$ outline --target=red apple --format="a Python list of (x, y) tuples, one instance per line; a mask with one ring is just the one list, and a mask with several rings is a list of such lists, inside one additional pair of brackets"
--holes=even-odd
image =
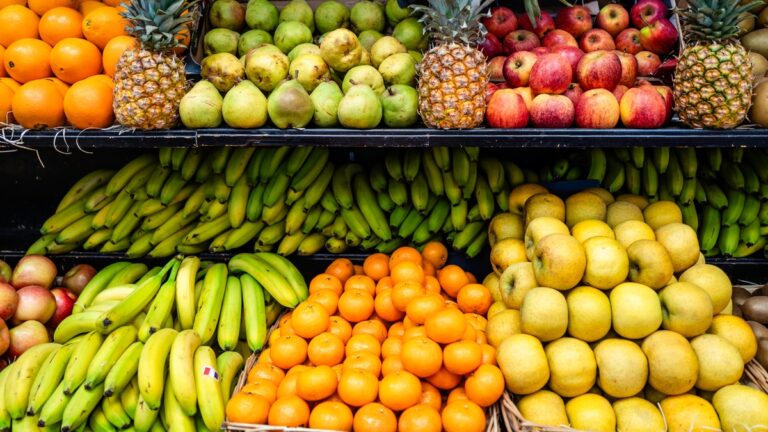
[(11, 280), (11, 285), (17, 288), (20, 288), (29, 285), (38, 285), (47, 289), (51, 286), (57, 275), (57, 270), (55, 264), (48, 257), (40, 255), (28, 255), (21, 258), (14, 269)]
[(506, 82), (503, 82), (499, 83), (495, 83), (498, 89), (508, 88), (508, 86)]
[(556, 28), (554, 20), (549, 13), (542, 11), (539, 18), (533, 24), (527, 14), (520, 15), (518, 23), (519, 28), (534, 32), (540, 39), (543, 36)]
[(631, 8), (630, 13), (632, 24), (637, 28), (641, 28), (656, 21), (656, 20), (668, 17), (668, 9), (662, 0), (638, 0)]
[(667, 86), (658, 86), (654, 86), (660, 94), (661, 94), (665, 101), (666, 111), (665, 120), (665, 124), (671, 120), (673, 114), (674, 108), (673, 109), (674, 101), (673, 93), (671, 88)]
[(621, 4), (613, 3), (605, 6), (598, 13), (596, 20), (597, 27), (607, 31), (610, 35), (614, 37), (629, 26), (630, 17), (628, 12)]
[[(10, 343), (10, 333), (8, 327), (4, 321), (0, 320), (0, 356), (6, 353), (9, 347)], [(5, 365), (1, 365), (3, 369), (6, 365), (7, 366), (7, 362)]]
[(540, 39), (533, 33), (526, 30), (516, 30), (506, 35), (503, 41), (503, 46), (506, 52), (511, 53), (522, 51), (529, 51), (539, 46), (540, 46)]
[(518, 22), (516, 14), (509, 8), (502, 6), (498, 6), (490, 9), (490, 17), (483, 18), (482, 21), (489, 33), (494, 35), (499, 38), (504, 38), (509, 33), (516, 30), (518, 27)]
[(6, 262), (2, 260), (0, 260), (0, 282), (10, 282), (12, 275), (13, 270), (10, 265)]
[(18, 305), (12, 320), (13, 324), (17, 325), (24, 321), (35, 320), (45, 324), (53, 315), (56, 309), (56, 302), (54, 297), (49, 290), (40, 286), (30, 285), (22, 288), (17, 291), (19, 298)]
[(618, 84), (614, 90), (612, 92), (618, 101), (620, 102), (623, 96), (629, 88), (629, 87), (626, 86), (622, 84)]
[(572, 69), (570, 63), (562, 56), (558, 54), (547, 54), (538, 58), (531, 71), (529, 79), (529, 84), (532, 90), (536, 94), (546, 93), (549, 94), (562, 94), (568, 89), (569, 85), (572, 81)]
[(627, 87), (631, 87), (634, 86), (637, 74), (638, 66), (638, 62), (634, 55), (619, 51), (614, 51), (620, 60), (622, 69), (622, 74), (619, 83)]
[(479, 43), (479, 48), (487, 58), (492, 58), (497, 56), (503, 53), (503, 47), (501, 42), (493, 33), (487, 33), (483, 42)]
[(614, 128), (618, 123), (620, 116), (620, 111), (619, 104), (614, 95), (610, 91), (603, 89), (592, 89), (583, 93), (578, 102), (575, 108), (575, 120), (578, 127), (585, 128), (596, 128), (601, 129)]
[[(50, 341), (48, 331), (43, 324), (35, 320), (31, 320), (14, 327), (9, 332), (9, 346), (8, 353), (11, 358), (16, 358), (32, 347), (41, 344), (46, 343)], [(0, 334), (2, 333), (0, 328)]]
[(8, 321), (14, 315), (19, 302), (19, 297), (15, 288), (9, 284), (4, 282), (0, 282), (0, 319)]
[(488, 69), (491, 82), (504, 82), (504, 65), (507, 59), (507, 56), (497, 56), (488, 61), (487, 67)]
[(569, 127), (573, 124), (575, 116), (575, 109), (573, 103), (568, 97), (561, 95), (557, 95), (539, 94), (533, 99), (530, 114), (530, 118), (533, 125), (540, 128), (565, 128)]
[(636, 59), (638, 63), (638, 71), (637, 76), (642, 77), (646, 77), (654, 75), (661, 64), (661, 61), (658, 55), (649, 51), (641, 51), (635, 55)]
[(650, 85), (654, 85), (653, 83), (648, 80), (644, 79), (638, 79), (636, 82), (636, 87)]
[(530, 87), (519, 87), (517, 88), (511, 89), (522, 97), (528, 110), (530, 111), (534, 95)]
[(48, 327), (55, 328), (65, 318), (71, 315), (74, 304), (77, 299), (77, 295), (73, 292), (63, 287), (55, 288), (50, 291), (53, 295), (55, 299), (56, 307), (54, 314), (47, 323)]
[(630, 89), (625, 93), (620, 103), (620, 110), (621, 120), (624, 125), (629, 128), (635, 128), (650, 129), (662, 127), (666, 120), (666, 103), (663, 96), (652, 86), (643, 86)]
[(529, 118), (529, 113), (524, 101), (520, 95), (510, 89), (503, 89), (495, 92), (487, 104), (486, 117), (489, 126), (495, 128), (523, 128), (528, 124)]
[(93, 266), (86, 264), (80, 264), (76, 265), (66, 272), (62, 280), (62, 286), (72, 291), (79, 296), (79, 294), (95, 275), (97, 271)]
[(621, 63), (617, 55), (612, 51), (600, 50), (584, 54), (577, 67), (577, 81), (584, 90), (588, 90), (598, 88), (613, 90), (619, 82), (621, 78), (622, 70)]
[(547, 54), (551, 53), (551, 49), (547, 47), (540, 46), (535, 48), (530, 51), (538, 56), (536, 57), (540, 57)]
[(579, 100), (581, 96), (584, 92), (578, 84), (572, 83), (563, 95), (569, 98), (572, 102), (575, 107)]
[(574, 76), (575, 76), (577, 67), (579, 62), (584, 55), (583, 51), (577, 47), (569, 46), (557, 46), (552, 48), (552, 52), (558, 54), (562, 56), (568, 60), (571, 65)]
[(644, 27), (640, 31), (640, 42), (644, 49), (655, 53), (661, 56), (666, 55), (674, 48), (678, 38), (678, 34), (677, 30), (671, 22), (664, 18), (662, 18)]
[(624, 30), (616, 36), (615, 41), (616, 49), (633, 55), (643, 50), (640, 40), (640, 30), (633, 28), (629, 28)]
[(561, 9), (557, 15), (555, 22), (557, 28), (564, 30), (571, 34), (577, 38), (592, 28), (592, 19), (589, 10), (583, 6), (572, 6)]
[(504, 78), (509, 87), (524, 87), (528, 85), (530, 73), (531, 69), (538, 59), (538, 56), (529, 51), (520, 51), (514, 53), (508, 57), (504, 65)]
[(578, 47), (578, 43), (576, 39), (569, 33), (563, 30), (556, 29), (547, 33), (542, 39), (542, 45), (546, 47), (552, 48), (558, 46), (569, 46)]
[(494, 93), (499, 89), (497, 85), (493, 82), (489, 82), (487, 85), (486, 90), (486, 104), (492, 95)]
[(615, 44), (613, 38), (607, 31), (600, 29), (590, 29), (581, 36), (580, 43), (580, 48), (585, 52), (591, 52), (599, 50), (615, 50)]

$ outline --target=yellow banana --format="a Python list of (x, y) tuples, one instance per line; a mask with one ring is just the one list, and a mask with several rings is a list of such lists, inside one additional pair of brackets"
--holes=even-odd
[(30, 348), (13, 363), (13, 367), (6, 379), (4, 390), (4, 396), (5, 406), (9, 414), (12, 419), (22, 419), (26, 414), (33, 383), (38, 373), (50, 354), (60, 349), (61, 345), (56, 343), (44, 343)]
[(178, 332), (170, 328), (164, 328), (151, 335), (145, 344), (140, 357), (137, 374), (141, 398), (147, 405), (149, 409), (156, 410), (160, 407), (163, 395), (163, 388), (165, 384), (168, 358), (172, 344)]
[(172, 383), (168, 382), (165, 387), (162, 408), (164, 412), (161, 413), (162, 417), (168, 425), (168, 429), (180, 432), (195, 432), (195, 424), (194, 417), (186, 414), (182, 409), (176, 398), (174, 389)]
[(123, 352), (115, 363), (109, 370), (104, 381), (104, 397), (111, 397), (122, 392), (129, 384), (137, 372), (141, 353), (145, 344), (139, 341), (135, 341)]
[(181, 408), (186, 415), (193, 416), (197, 411), (197, 393), (194, 380), (194, 353), (201, 343), (201, 337), (193, 330), (184, 330), (178, 333), (171, 347), (169, 358), (169, 373), (168, 384), (173, 388), (176, 399)]
[(222, 263), (217, 263), (210, 267), (205, 276), (203, 287), (198, 303), (198, 309), (194, 320), (193, 329), (200, 335), (203, 344), (208, 343), (213, 337), (216, 330), (227, 283), (228, 270), (226, 265)]
[(229, 269), (232, 273), (247, 273), (253, 277), (274, 299), (284, 306), (289, 307), (295, 307), (300, 301), (298, 296), (284, 276), (276, 269), (268, 263), (254, 254), (242, 253), (232, 257), (228, 263)]
[(242, 302), (241, 287), (239, 279), (234, 276), (228, 276), (219, 315), (217, 334), (217, 341), (220, 348), (226, 351), (235, 349), (239, 339), (242, 308)]
[(65, 194), (59, 203), (55, 211), (57, 213), (77, 201), (83, 198), (96, 189), (107, 183), (111, 179), (115, 172), (111, 170), (100, 169), (87, 174), (77, 181)]
[(143, 168), (156, 162), (157, 160), (155, 154), (144, 154), (134, 159), (125, 165), (113, 175), (107, 184), (107, 195), (114, 195), (123, 189), (129, 183), (131, 179), (139, 173)]
[(210, 347), (204, 346), (199, 346), (195, 352), (194, 361), (194, 375), (197, 393), (206, 397), (199, 401), (199, 410), (204, 423), (208, 429), (214, 430), (218, 430), (225, 419), (224, 410), (224, 399), (219, 381), (219, 374), (216, 369), (217, 365), (217, 360), (214, 352)]
[(131, 425), (132, 421), (130, 417), (125, 411), (118, 397), (102, 397), (101, 409), (108, 421), (118, 429), (125, 429)]
[(226, 351), (217, 357), (217, 370), (220, 375), (219, 379), (224, 403), (226, 405), (232, 392), (235, 383), (244, 364), (244, 359), (242, 355), (235, 351)]
[(193, 325), (197, 306), (197, 301), (195, 297), (194, 288), (198, 270), (200, 269), (200, 258), (193, 256), (183, 258), (176, 277), (176, 312), (182, 329), (191, 329)]
[(30, 392), (29, 401), (27, 409), (27, 415), (38, 415), (41, 411), (45, 403), (52, 395), (61, 381), (67, 364), (73, 353), (75, 344), (68, 344), (55, 351), (50, 354), (41, 368), (34, 381)]
[(104, 340), (104, 336), (96, 331), (91, 331), (77, 343), (73, 353), (68, 363), (63, 377), (64, 389), (65, 394), (69, 395), (73, 395), (78, 388), (83, 384), (86, 378), (90, 363), (100, 348)]

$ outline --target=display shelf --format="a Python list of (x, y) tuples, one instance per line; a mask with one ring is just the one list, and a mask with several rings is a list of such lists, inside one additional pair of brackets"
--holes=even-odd
[[(107, 130), (27, 131), (23, 136), (6, 134), (6, 139), (17, 142), (31, 149), (59, 148), (65, 144), (87, 150), (102, 148), (149, 148), (195, 146), (290, 145), (314, 145), (355, 148), (364, 147), (395, 147), (472, 146), (496, 148), (577, 148), (634, 146), (763, 147), (768, 146), (768, 130), (745, 128), (725, 131), (695, 130), (674, 125), (666, 128), (645, 130), (617, 128), (613, 129), (538, 129), (534, 128), (516, 129), (502, 129), (480, 128), (469, 130), (440, 130), (424, 128), (355, 130), (338, 128), (328, 129), (313, 128), (284, 130), (275, 128), (243, 129), (220, 128), (193, 130), (179, 129), (147, 132), (119, 130)], [(10, 143), (0, 142), (0, 150), (14, 147)]]

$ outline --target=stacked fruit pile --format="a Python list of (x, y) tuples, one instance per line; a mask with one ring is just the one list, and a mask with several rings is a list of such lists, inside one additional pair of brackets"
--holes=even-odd
[(757, 339), (758, 347), (755, 358), (764, 368), (768, 366), (768, 326), (768, 317), (766, 314), (766, 306), (768, 303), (768, 289), (764, 286), (751, 292), (743, 287), (735, 286), (733, 290), (733, 310), (735, 315), (743, 316), (751, 327)]
[(186, 254), (237, 249), (256, 239), (255, 248), (262, 251), (275, 249), (279, 254), (313, 254), (324, 248), (333, 253), (340, 253), (350, 247), (390, 252), (407, 241), (422, 245), (434, 237), (445, 235), (455, 248), (475, 257), (486, 245), (485, 222), (507, 203), (507, 185), (522, 183), (524, 174), (516, 165), (480, 156), (477, 148), (435, 148), (428, 150), (389, 151), (383, 163), (376, 163), (368, 169), (357, 163), (335, 163), (329, 160), (329, 149), (322, 147), (236, 148), (222, 147), (211, 151), (182, 148), (160, 150), (160, 155), (148, 154), (131, 161), (117, 172), (101, 170), (88, 174), (76, 183), (60, 202), (56, 212), (42, 226), (42, 237), (30, 247), (30, 252), (55, 254), (82, 248), (110, 252), (125, 251), (129, 257), (165, 257), (178, 252)]
[(510, 195), (513, 212), (506, 215), (505, 232), (498, 232), (491, 256), (497, 271), (485, 280), (497, 301), (489, 312), (488, 339), (497, 348), (497, 361), (506, 378), (507, 389), (519, 398), (516, 403), (523, 417), (537, 424), (554, 426), (565, 425), (584, 430), (676, 430), (750, 428), (768, 423), (768, 395), (739, 383), (746, 363), (754, 357), (758, 346), (753, 331), (744, 320), (731, 314), (732, 285), (727, 275), (717, 267), (704, 263), (694, 230), (679, 221), (679, 212), (669, 211), (676, 204), (659, 200), (642, 211), (630, 201), (616, 201), (608, 194), (584, 191), (572, 195), (564, 202), (540, 186), (527, 184), (515, 188)]
[(308, 426), (316, 429), (382, 432), (415, 431), (481, 432), (487, 427), (484, 408), (494, 404), (504, 392), (504, 378), (495, 363), (495, 351), (486, 341), (484, 315), (491, 303), (490, 292), (457, 265), (444, 265), (449, 253), (443, 244), (428, 243), (421, 253), (410, 247), (399, 248), (389, 256), (379, 253), (368, 256), (357, 273), (349, 259), (338, 259), (310, 282), (308, 299), (282, 318), (279, 327), (270, 334), (269, 346), (247, 373), (247, 382), (226, 405), (229, 422), (270, 424), (276, 426)]
[[(218, 430), (224, 419), (224, 409), (234, 383), (243, 365), (243, 355), (260, 348), (266, 341), (268, 325), (275, 321), (283, 305), (293, 307), (307, 296), (303, 278), (290, 262), (274, 254), (238, 254), (227, 263), (204, 264), (196, 257), (172, 260), (162, 268), (147, 269), (145, 265), (120, 262), (109, 265), (96, 274), (83, 290), (75, 305), (73, 314), (61, 322), (54, 332), (54, 342), (34, 345), (0, 373), (0, 428), (8, 430), (23, 426), (72, 431), (89, 426), (94, 430), (134, 429), (144, 432), (161, 426), (182, 430)], [(221, 350), (218, 356), (212, 347), (216, 342)]]
[(483, 21), (489, 32), (481, 46), (489, 61), (491, 80), (486, 118), (489, 126), (506, 128), (525, 127), (530, 122), (533, 126), (547, 128), (576, 126), (587, 128), (614, 128), (620, 121), (629, 128), (659, 128), (672, 117), (672, 90), (664, 86), (646, 87), (649, 83), (635, 78), (652, 76), (661, 64), (661, 59), (671, 53), (678, 39), (678, 32), (669, 19), (669, 10), (661, 0), (640, 0), (628, 11), (619, 4), (605, 5), (597, 15), (594, 28), (589, 10), (583, 6), (572, 6), (560, 10), (555, 18), (545, 12), (533, 23), (528, 15), (521, 15), (519, 21), (512, 10), (502, 6), (492, 8), (490, 16)]
[[(200, 81), (183, 99), (179, 110), (185, 127), (217, 127), (222, 121), (233, 128), (259, 128), (269, 120), (279, 128), (304, 127), (312, 122), (321, 127), (341, 126), (364, 129), (377, 127), (382, 120), (389, 127), (412, 126), (418, 119), (418, 95), (415, 89), (416, 66), (427, 40), (423, 33), (423, 26), (394, 0), (390, 0), (386, 6), (370, 1), (359, 1), (351, 8), (334, 0), (324, 1), (313, 11), (305, 0), (292, 0), (281, 10), (267, 0), (253, 0), (246, 6), (234, 0), (217, 0), (210, 7), (208, 16), (212, 29), (205, 34), (204, 47), (207, 57), (202, 60), (202, 75), (208, 81)], [(392, 30), (391, 37), (382, 34), (388, 23)], [(317, 45), (312, 42), (315, 29), (318, 34)], [(250, 29), (241, 35), (237, 32), (246, 27)]]
[(0, 120), (6, 123), (17, 123), (26, 128), (34, 129), (59, 127), (68, 124), (77, 128), (101, 128), (111, 126), (115, 119), (112, 106), (113, 78), (118, 60), (126, 49), (138, 46), (137, 41), (125, 32), (127, 22), (120, 14), (119, 1), (42, 1), (32, 0), (5, 6), (0, 11), (0, 55), (3, 61), (0, 70)]

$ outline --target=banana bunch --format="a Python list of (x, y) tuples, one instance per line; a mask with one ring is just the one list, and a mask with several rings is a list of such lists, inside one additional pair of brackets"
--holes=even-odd
[(480, 156), (478, 147), (450, 148), (441, 147), (388, 152), (384, 160), (369, 167), (353, 162), (335, 162), (327, 147), (285, 147), (225, 147), (209, 150), (182, 148), (162, 148), (158, 153), (139, 156), (116, 171), (98, 170), (88, 174), (74, 184), (61, 200), (54, 214), (42, 224), (40, 238), (29, 247), (28, 253), (49, 254), (65, 253), (80, 248), (105, 252), (124, 252), (129, 258), (154, 257), (235, 250), (252, 243), (256, 252), (275, 251), (281, 255), (318, 253), (323, 248), (333, 253), (340, 253), (351, 247), (389, 252), (408, 242), (418, 245), (444, 235), (455, 248), (475, 257), (485, 243), (485, 224), (498, 210), (506, 211), (508, 189), (526, 180), (536, 180), (539, 176), (525, 172), (513, 163)]
[(684, 222), (697, 230), (702, 251), (707, 257), (718, 256), (741, 258), (762, 251), (767, 254), (766, 245), (768, 229), (768, 156), (763, 149), (679, 148), (660, 147), (656, 148), (631, 147), (609, 150), (591, 149), (585, 168), (588, 179), (596, 180), (612, 193), (626, 192), (645, 196), (651, 202), (658, 200), (668, 200), (677, 202), (681, 208)]
[(26, 352), (14, 363), (0, 372), (0, 431), (21, 428), (24, 424), (49, 430), (170, 430), (186, 431), (218, 430), (225, 417), (225, 406), (246, 357), (266, 343), (268, 326), (275, 322), (284, 306), (293, 307), (308, 296), (307, 286), (299, 271), (287, 259), (272, 253), (237, 254), (228, 264), (204, 262), (196, 257), (175, 258), (162, 267), (149, 268), (141, 263), (117, 262), (100, 270), (82, 291), (70, 316), (57, 327), (53, 336), (54, 342), (36, 346)]

